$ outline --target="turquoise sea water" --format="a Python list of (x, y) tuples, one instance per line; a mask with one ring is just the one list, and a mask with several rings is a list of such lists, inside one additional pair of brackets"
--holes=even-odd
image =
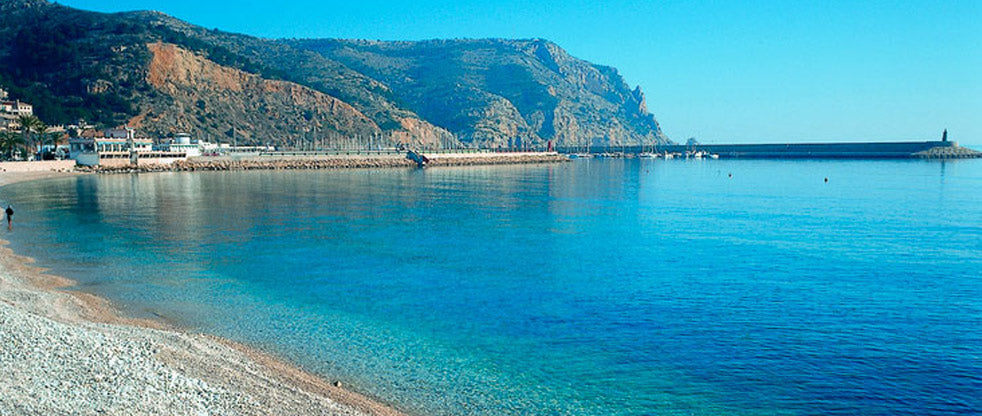
[(982, 161), (742, 161), (582, 160), (560, 165), (339, 171), (190, 173), (82, 177), (18, 184), (0, 189), (0, 199), (17, 207), (15, 230), (4, 234), (17, 252), (37, 258), (39, 264), (80, 282), (79, 289), (108, 297), (132, 314), (156, 317), (254, 345), (415, 414), (718, 415), (820, 415), (977, 414), (982, 411)]

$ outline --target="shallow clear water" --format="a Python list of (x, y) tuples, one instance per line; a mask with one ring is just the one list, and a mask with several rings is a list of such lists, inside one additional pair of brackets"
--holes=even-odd
[(560, 165), (345, 171), (194, 173), (79, 177), (13, 185), (0, 189), (0, 197), (17, 207), (15, 230), (5, 234), (17, 251), (81, 283), (79, 289), (107, 296), (132, 314), (155, 317), (252, 344), (416, 414), (854, 414), (877, 415), (976, 413), (982, 405), (982, 161), (737, 161), (582, 160)]

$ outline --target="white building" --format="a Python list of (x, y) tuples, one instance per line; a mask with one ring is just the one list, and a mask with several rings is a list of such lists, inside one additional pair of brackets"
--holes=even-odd
[(17, 116), (25, 115), (28, 116), (33, 115), (33, 106), (30, 104), (22, 102), (18, 100), (14, 101), (5, 100), (0, 102), (0, 113), (4, 113), (11, 114)]
[(11, 130), (18, 130), (20, 127), (20, 122), (17, 116), (8, 113), (0, 112), (0, 131)]
[(19, 116), (23, 115), (28, 116), (33, 115), (33, 106), (28, 103), (22, 102), (18, 100), (10, 100), (7, 90), (0, 88), (0, 114)]
[(192, 139), (191, 135), (187, 133), (178, 133), (166, 147), (168, 151), (175, 152), (181, 152), (185, 153), (187, 157), (194, 157), (201, 156), (203, 152), (205, 143)]
[(268, 146), (233, 146), (226, 144), (211, 143), (206, 141), (193, 139), (191, 135), (187, 133), (178, 133), (169, 143), (159, 146), (160, 150), (175, 152), (183, 152), (189, 157), (196, 157), (205, 155), (210, 156), (214, 156), (220, 154), (236, 154), (240, 155), (249, 154), (259, 154), (263, 152), (274, 151), (276, 147)]
[(69, 140), (69, 157), (75, 160), (77, 164), (86, 166), (105, 165), (125, 165), (131, 163), (131, 147), (135, 150), (138, 164), (168, 164), (178, 160), (183, 160), (187, 158), (187, 154), (183, 152), (159, 151), (153, 149), (153, 141), (148, 138), (136, 137), (135, 130), (130, 128), (111, 129), (95, 137), (85, 137), (73, 138)]

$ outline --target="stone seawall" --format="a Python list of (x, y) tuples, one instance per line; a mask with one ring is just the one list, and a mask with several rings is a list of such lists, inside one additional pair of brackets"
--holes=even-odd
[(456, 166), (479, 165), (510, 164), (547, 163), (563, 162), (568, 161), (569, 157), (555, 153), (543, 153), (524, 153), (514, 154), (500, 153), (478, 154), (455, 154), (441, 155), (425, 154), (429, 160), (426, 166)]
[[(915, 158), (918, 153), (936, 151), (940, 150), (944, 153), (958, 154), (967, 157), (978, 152), (951, 152), (952, 149), (963, 149), (955, 142), (929, 141), (925, 142), (877, 142), (855, 143), (808, 143), (774, 144), (720, 145), (695, 145), (696, 149), (716, 154), (722, 157), (745, 158), (807, 158), (830, 159), (856, 158), (867, 159), (892, 159)], [(671, 151), (685, 152), (687, 146), (676, 146)]]
[(301, 170), (324, 169), (414, 167), (414, 163), (406, 159), (392, 158), (340, 158), (336, 159), (310, 159), (264, 160), (253, 159), (239, 160), (194, 160), (178, 161), (171, 164), (153, 164), (134, 166), (130, 165), (83, 167), (78, 170), (102, 173), (127, 173), (150, 172), (187, 171), (222, 171), (245, 170)]
[[(946, 158), (963, 158), (982, 157), (982, 153), (958, 146), (957, 142), (947, 141), (913, 141), (909, 142), (864, 142), (756, 144), (717, 144), (638, 146), (616, 147), (593, 147), (589, 149), (590, 153), (599, 153), (614, 152), (630, 154), (645, 152), (658, 152), (683, 153), (689, 151), (703, 151), (716, 154), (723, 158), (764, 158), (863, 159)], [(583, 150), (574, 148), (566, 149), (560, 148), (562, 152), (575, 153)]]
[(914, 157), (926, 159), (952, 159), (975, 158), (982, 158), (982, 153), (968, 148), (957, 146), (952, 146), (948, 147), (937, 147), (922, 151), (914, 154)]
[[(104, 173), (129, 173), (152, 172), (191, 171), (274, 170), (302, 170), (325, 169), (370, 168), (408, 168), (417, 167), (416, 163), (404, 157), (383, 156), (367, 157), (313, 157), (307, 158), (295, 157), (283, 158), (255, 157), (239, 159), (223, 158), (198, 158), (175, 162), (171, 164), (160, 164), (78, 167), (77, 171)], [(455, 154), (443, 154), (433, 155), (428, 166), (456, 166), (535, 163), (547, 163), (567, 161), (567, 157), (555, 153), (549, 154), (540, 153), (507, 155), (474, 153), (465, 155)]]

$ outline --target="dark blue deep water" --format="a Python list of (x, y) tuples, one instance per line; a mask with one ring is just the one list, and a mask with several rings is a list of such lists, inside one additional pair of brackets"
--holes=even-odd
[(37, 258), (39, 264), (79, 282), (79, 290), (104, 295), (133, 315), (158, 317), (188, 328), (243, 341), (415, 414), (710, 415), (872, 415), (977, 414), (982, 411), (982, 161), (738, 161), (582, 160), (560, 165), (342, 171), (191, 173), (79, 177), (13, 185), (0, 189), (0, 199), (17, 207), (15, 231), (2, 233), (19, 253)]

